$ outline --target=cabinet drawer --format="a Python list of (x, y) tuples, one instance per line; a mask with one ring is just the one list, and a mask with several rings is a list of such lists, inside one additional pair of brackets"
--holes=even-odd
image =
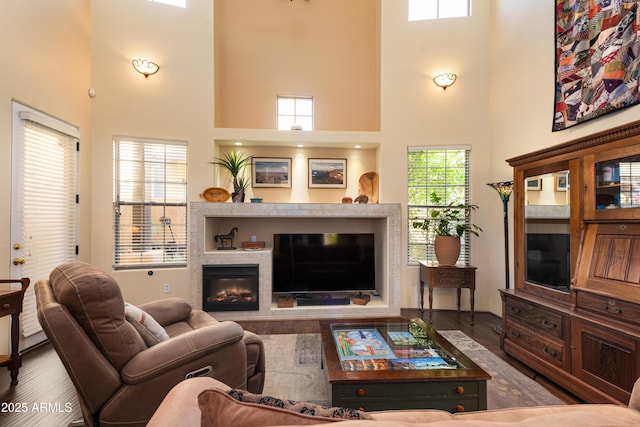
[(434, 282), (431, 286), (436, 287), (469, 287), (473, 285), (474, 281), (474, 270), (468, 269), (447, 268), (445, 269), (441, 268), (439, 269), (433, 269), (432, 276)]
[(515, 319), (519, 322), (541, 332), (563, 340), (565, 339), (564, 333), (565, 329), (565, 318), (560, 314), (533, 304), (518, 300), (509, 298), (506, 302), (506, 315), (511, 318)]
[(531, 330), (525, 326), (514, 321), (507, 321), (505, 336), (505, 340), (509, 340), (517, 345), (526, 349), (532, 353), (548, 362), (553, 364), (559, 367), (563, 367), (564, 357), (564, 343), (561, 341), (554, 340)]
[(394, 397), (387, 399), (377, 399), (361, 400), (343, 399), (331, 402), (333, 406), (350, 408), (354, 409), (367, 411), (404, 410), (435, 409), (452, 413), (484, 410), (478, 399), (470, 398), (442, 399), (438, 398), (425, 400), (421, 398), (415, 399), (404, 399), (400, 397)]
[(368, 383), (339, 385), (340, 394), (344, 397), (354, 398), (380, 398), (385, 399), (400, 395), (425, 398), (434, 397), (453, 397), (462, 395), (469, 396), (478, 396), (480, 391), (478, 382), (470, 381), (461, 381), (457, 382), (426, 382), (404, 383), (366, 384)]
[(615, 320), (638, 326), (640, 326), (640, 305), (615, 299), (583, 292), (578, 292), (576, 309), (580, 309), (604, 316), (611, 320)]
[(431, 408), (446, 410), (451, 412), (477, 410), (484, 409), (484, 393), (486, 393), (486, 384), (482, 387), (478, 381), (448, 381), (443, 382), (388, 383), (380, 384), (333, 384), (331, 393), (332, 399), (332, 405), (356, 408), (362, 408), (368, 411), (374, 410)]
[(9, 315), (21, 312), (21, 298), (12, 296), (11, 297), (7, 297), (0, 299), (0, 317)]

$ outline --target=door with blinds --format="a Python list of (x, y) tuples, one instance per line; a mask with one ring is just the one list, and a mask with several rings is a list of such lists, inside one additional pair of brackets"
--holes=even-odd
[(25, 295), (21, 322), (22, 332), (20, 343), (21, 349), (30, 347), (44, 340), (44, 335), (37, 319), (34, 287), (38, 280), (48, 278), (53, 268), (65, 262), (75, 260), (77, 252), (77, 199), (76, 182), (78, 141), (79, 133), (78, 128), (14, 101), (12, 107), (12, 160), (11, 237), (12, 241), (11, 278), (27, 277), (32, 281)]

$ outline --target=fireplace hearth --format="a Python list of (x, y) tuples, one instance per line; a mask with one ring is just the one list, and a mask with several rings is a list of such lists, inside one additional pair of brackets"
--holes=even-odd
[(259, 268), (257, 264), (226, 264), (224, 265), (203, 265), (203, 287), (202, 291), (203, 299), (203, 309), (208, 312), (231, 311), (240, 311), (259, 310), (258, 297)]

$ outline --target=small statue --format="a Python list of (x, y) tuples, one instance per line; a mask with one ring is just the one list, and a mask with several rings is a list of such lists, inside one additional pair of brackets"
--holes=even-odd
[(216, 242), (219, 242), (218, 250), (234, 250), (237, 248), (233, 247), (233, 239), (238, 228), (234, 226), (228, 234), (219, 235), (215, 235), (214, 238)]
[(354, 203), (364, 204), (368, 203), (368, 196), (364, 194), (360, 194), (354, 199)]

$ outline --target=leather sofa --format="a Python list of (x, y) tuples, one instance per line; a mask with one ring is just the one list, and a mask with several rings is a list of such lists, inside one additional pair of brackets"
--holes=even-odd
[(119, 286), (111, 276), (91, 265), (83, 262), (70, 262), (54, 268), (48, 280), (39, 280), (35, 286), (38, 319), (64, 366), (76, 389), (86, 426), (145, 426), (166, 395), (175, 385), (192, 376), (205, 375), (211, 379), (216, 378), (235, 387), (259, 393), (263, 390), (265, 366), (264, 351), (261, 339), (255, 334), (243, 330), (239, 324), (230, 321), (220, 322), (205, 312), (193, 309), (187, 302), (178, 298), (169, 298), (148, 303), (136, 307), (125, 303)]
[(637, 380), (628, 406), (608, 404), (590, 404), (526, 407), (451, 414), (440, 410), (419, 410), (385, 411), (365, 413), (367, 419), (345, 420), (315, 416), (281, 408), (254, 403), (240, 402), (229, 396), (229, 386), (210, 378), (194, 378), (182, 382), (173, 388), (164, 400), (150, 421), (147, 427), (202, 426), (240, 426), (244, 427), (318, 425), (339, 422), (341, 427), (363, 426), (380, 427), (424, 426), (439, 427), (475, 426), (482, 427), (496, 426), (551, 427), (640, 426), (640, 379)]

